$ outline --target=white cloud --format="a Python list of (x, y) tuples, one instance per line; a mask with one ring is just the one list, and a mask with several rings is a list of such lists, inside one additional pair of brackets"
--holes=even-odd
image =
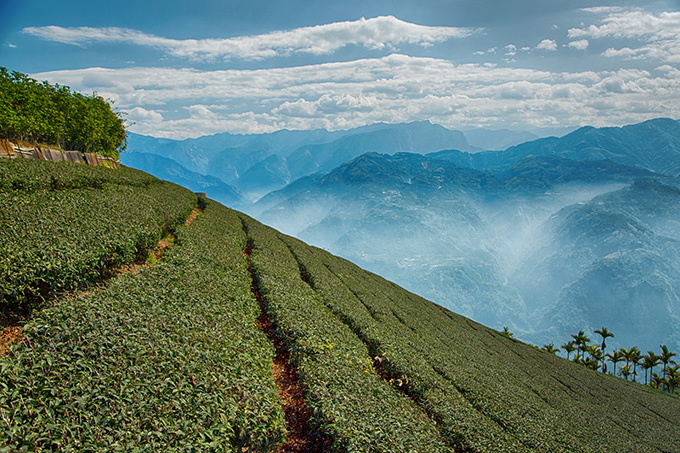
[[(382, 121), (392, 123), (428, 119), (451, 128), (488, 127), (523, 127), (562, 124), (622, 125), (659, 116), (680, 118), (680, 71), (668, 64), (649, 71), (622, 69), (617, 71), (555, 72), (472, 64), (457, 65), (445, 60), (395, 54), (381, 58), (274, 69), (205, 71), (190, 69), (144, 68), (106, 69), (98, 68), (31, 74), (35, 78), (99, 93), (116, 101), (115, 105), (137, 124), (130, 129), (135, 132), (172, 138), (186, 138), (226, 131), (245, 133), (269, 132), (280, 129), (308, 129), (312, 128), (345, 129)], [(92, 86), (95, 81), (101, 81), (102, 86)]]
[(504, 54), (508, 56), (512, 56), (516, 55), (517, 51), (517, 47), (513, 44), (509, 44), (505, 46), (506, 53)]
[(555, 41), (550, 39), (543, 39), (536, 47), (536, 49), (543, 50), (551, 51), (555, 51), (557, 49), (557, 45)]
[(423, 26), (402, 21), (392, 16), (382, 16), (374, 18), (348, 21), (252, 36), (244, 36), (222, 39), (196, 39), (178, 40), (146, 34), (140, 31), (120, 28), (93, 28), (89, 27), (67, 28), (57, 26), (31, 27), (25, 28), (24, 32), (50, 40), (73, 45), (83, 45), (95, 42), (130, 44), (158, 48), (176, 57), (213, 60), (219, 58), (260, 59), (283, 55), (302, 53), (317, 55), (330, 53), (348, 45), (359, 45), (369, 49), (388, 49), (402, 43), (419, 45), (427, 47), (450, 39), (469, 36), (476, 31), (467, 28)]
[(583, 50), (587, 49), (589, 45), (589, 41), (586, 39), (582, 39), (580, 40), (572, 41), (567, 45), (571, 48), (574, 48), (579, 50)]
[(163, 115), (156, 111), (152, 110), (148, 110), (141, 107), (135, 107), (126, 111), (129, 121), (138, 122), (136, 121), (145, 122), (161, 122), (163, 119)]
[(582, 11), (584, 11), (597, 14), (604, 14), (620, 12), (626, 10), (622, 7), (618, 7), (614, 6), (612, 7), (598, 7), (582, 8)]
[(595, 39), (625, 39), (637, 41), (641, 44), (637, 47), (628, 46), (620, 49), (610, 48), (603, 55), (609, 57), (618, 57), (630, 59), (653, 59), (673, 63), (680, 63), (680, 12), (663, 12), (656, 15), (649, 12), (637, 10), (633, 11), (613, 11), (603, 19), (601, 25), (593, 25), (583, 28), (573, 28), (568, 30), (568, 36), (572, 38), (589, 37)]

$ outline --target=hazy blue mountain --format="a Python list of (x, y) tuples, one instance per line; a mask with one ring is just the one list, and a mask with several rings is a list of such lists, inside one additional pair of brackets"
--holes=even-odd
[[(680, 190), (654, 181), (677, 184), (679, 179), (607, 161), (573, 160), (558, 156), (529, 156), (496, 175), (460, 166), (425, 155), (409, 153), (386, 154), (368, 153), (349, 161), (319, 179), (300, 181), (295, 186), (271, 193), (252, 213), (268, 224), (346, 258), (444, 306), (495, 328), (507, 326), (524, 338), (540, 344), (566, 342), (572, 332), (608, 325), (625, 347), (633, 337), (635, 310), (628, 316), (603, 318), (591, 308), (586, 289), (615, 294), (644, 306), (646, 297), (656, 297), (655, 305), (673, 307), (677, 279), (671, 272), (680, 261), (676, 243), (680, 240)], [(629, 276), (604, 279), (598, 287), (596, 278), (604, 269), (626, 269)], [(646, 290), (626, 279), (635, 275), (654, 283)], [(649, 337), (639, 336), (638, 347), (658, 348)], [(664, 334), (663, 341), (680, 346), (672, 330)], [(648, 316), (662, 316), (658, 309)]]
[(248, 211), (251, 215), (256, 216), (269, 209), (303, 192), (308, 191), (317, 186), (324, 175), (320, 173), (310, 175), (300, 178), (289, 184), (282, 189), (270, 192), (259, 200), (252, 206), (248, 208)]
[(175, 183), (195, 192), (205, 192), (208, 197), (216, 200), (230, 207), (241, 209), (247, 207), (250, 203), (242, 192), (236, 188), (213, 176), (202, 175), (187, 169), (175, 161), (155, 154), (136, 152), (127, 152), (120, 155), (121, 164), (142, 170), (162, 179)]
[(212, 175), (238, 187), (255, 198), (282, 187), (298, 178), (316, 173), (327, 173), (339, 165), (367, 152), (373, 152), (393, 154), (401, 151), (424, 153), (451, 148), (477, 152), (479, 149), (469, 145), (462, 132), (454, 131), (424, 121), (398, 125), (378, 124), (345, 131), (280, 131), (269, 134), (240, 135), (227, 133), (179, 141), (155, 138), (132, 134), (128, 138), (128, 149), (160, 155), (175, 160), (190, 170), (206, 175)]
[(438, 125), (434, 125), (428, 122), (416, 122), (407, 124), (395, 125), (385, 125), (380, 129), (351, 134), (327, 144), (302, 147), (290, 155), (288, 159), (291, 164), (291, 173), (294, 178), (315, 172), (328, 172), (339, 165), (367, 152), (394, 154), (398, 152), (414, 152), (423, 154), (443, 149), (453, 148), (471, 151), (476, 149), (468, 144), (463, 133), (459, 131), (453, 131)]
[(680, 174), (680, 122), (671, 119), (661, 118), (623, 127), (611, 127), (605, 128), (583, 127), (560, 138), (548, 137), (513, 146), (503, 151), (489, 151), (472, 154), (455, 151), (443, 151), (430, 156), (435, 158), (449, 160), (457, 164), (482, 170), (498, 172), (506, 169), (525, 157), (533, 155), (552, 155), (577, 160), (609, 160), (615, 163), (650, 170), (655, 172), (676, 175)]
[(505, 129), (496, 130), (482, 129), (463, 131), (466, 139), (469, 144), (482, 150), (503, 150), (515, 145), (534, 140), (540, 138), (536, 134), (526, 131), (513, 131)]
[(291, 176), (285, 158), (272, 154), (252, 166), (247, 170), (235, 181), (235, 185), (243, 191), (254, 195), (260, 197), (271, 191), (285, 187), (291, 180)]
[(514, 164), (506, 170), (497, 175), (509, 186), (519, 185), (526, 190), (531, 186), (541, 189), (546, 189), (554, 185), (573, 182), (600, 183), (605, 180), (609, 182), (621, 182), (630, 183), (640, 180), (667, 180), (672, 183), (677, 178), (668, 178), (648, 170), (622, 165), (606, 160), (595, 161), (591, 160), (572, 160), (564, 157), (556, 156), (533, 155), (524, 158)]
[(174, 140), (151, 137), (130, 133), (128, 139), (128, 149), (161, 155), (175, 160), (189, 169), (204, 174), (211, 174), (229, 182), (236, 180), (246, 170), (273, 154), (285, 157), (299, 147), (310, 144), (317, 144), (332, 141), (345, 135), (346, 131), (330, 132), (325, 130), (297, 131), (282, 130), (269, 134), (235, 134), (225, 133), (184, 140)]
[(523, 295), (525, 302), (535, 317), (533, 325), (550, 326), (543, 338), (566, 337), (575, 330), (593, 330), (604, 325), (617, 334), (611, 344), (624, 346), (641, 345), (650, 349), (661, 343), (680, 345), (680, 190), (656, 183), (639, 183), (597, 197), (589, 202), (566, 207), (551, 217), (545, 224), (534, 249), (526, 258), (511, 280)]

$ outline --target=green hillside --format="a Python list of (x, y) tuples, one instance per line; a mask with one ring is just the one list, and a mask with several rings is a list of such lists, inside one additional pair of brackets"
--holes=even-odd
[[(21, 313), (34, 306), (23, 331), (24, 338), (0, 359), (0, 451), (219, 451), (512, 452), (665, 452), (680, 451), (680, 398), (644, 386), (589, 370), (458, 316), (352, 264), (267, 227), (246, 216), (140, 172), (36, 161), (0, 160), (0, 283), (3, 313)], [(120, 275), (116, 270), (123, 264), (144, 258), (153, 243), (169, 232), (175, 238), (157, 262)], [(187, 226), (183, 220), (198, 203), (203, 211)]]

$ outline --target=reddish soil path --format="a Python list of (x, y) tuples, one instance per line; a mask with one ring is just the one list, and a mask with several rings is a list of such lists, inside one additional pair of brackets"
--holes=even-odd
[[(252, 250), (252, 243), (249, 238), (243, 253), (246, 260), (246, 265), (252, 280), (251, 289), (260, 307), (261, 313), (258, 319), (257, 325), (275, 347), (276, 353), (272, 365), (272, 374), (282, 402), (288, 434), (287, 441), (278, 447), (276, 453), (323, 453), (329, 441), (314, 435), (309, 425), (312, 412), (305, 402), (304, 391), (297, 372), (290, 362), (290, 352), (275, 332), (276, 328), (271, 321), (266, 301), (261, 295), (256, 271), (252, 268), (250, 257)], [(244, 222), (244, 229), (247, 237), (247, 229)]]

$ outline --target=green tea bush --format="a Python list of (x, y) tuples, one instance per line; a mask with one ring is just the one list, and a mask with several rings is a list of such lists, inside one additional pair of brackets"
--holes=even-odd
[[(680, 400), (650, 389), (597, 373), (527, 345), (443, 309), (341, 259), (244, 218), (254, 245), (252, 259), (270, 310), (277, 321), (279, 332), (289, 343), (310, 405), (314, 407), (318, 425), (334, 436), (337, 451), (428, 451), (539, 452), (674, 451), (680, 449), (680, 437), (673, 427), (680, 423)], [(370, 365), (376, 356), (383, 357), (385, 370), (392, 383), (378, 377)]]
[(116, 170), (64, 162), (58, 164), (34, 160), (2, 159), (0, 163), (0, 273), (0, 292), (3, 306), (9, 309), (20, 310), (57, 292), (97, 281), (111, 270), (142, 257), (148, 249), (154, 248), (161, 236), (182, 223), (197, 201), (195, 195), (176, 185), (158, 180), (143, 173), (126, 169)]
[(13, 347), (9, 357), (0, 358), (0, 451), (246, 451), (271, 451), (282, 442), (285, 432), (281, 404), (270, 372), (273, 348), (256, 326), (259, 310), (250, 289), (250, 281), (241, 252), (245, 242), (238, 218), (225, 208), (212, 203), (192, 225), (177, 228), (178, 244), (170, 248), (156, 266), (112, 280), (106, 287), (56, 300), (54, 305), (42, 311), (24, 328), (25, 342)]

